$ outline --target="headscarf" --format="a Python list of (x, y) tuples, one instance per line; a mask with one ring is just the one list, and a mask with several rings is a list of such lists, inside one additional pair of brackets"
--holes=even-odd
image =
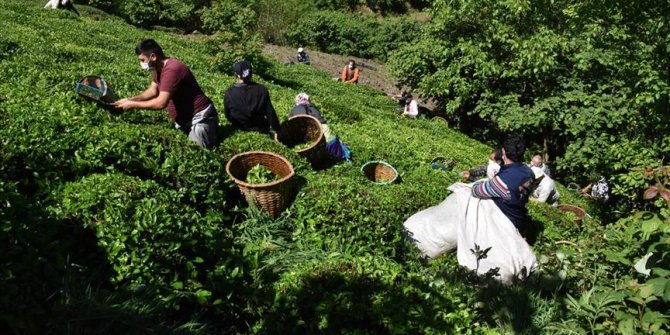
[(308, 105), (310, 104), (309, 95), (307, 94), (308, 93), (302, 92), (295, 97), (295, 101), (296, 105)]

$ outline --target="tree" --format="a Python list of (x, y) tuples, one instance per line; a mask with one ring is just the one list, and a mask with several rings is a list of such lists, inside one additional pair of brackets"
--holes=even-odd
[(572, 181), (585, 182), (593, 172), (613, 177), (616, 191), (633, 197), (638, 194), (622, 180), (632, 166), (659, 164), (659, 160), (670, 151), (661, 144), (668, 131), (669, 54), (670, 28), (667, 19), (670, 14), (670, 6), (666, 3), (645, 0), (632, 2), (621, 0), (588, 1), (566, 0), (437, 0), (431, 9), (432, 21), (422, 28), (422, 37), (412, 45), (408, 44), (394, 53), (390, 61), (392, 69), (405, 85), (409, 85), (438, 100), (448, 116), (461, 123), (463, 130), (479, 137), (490, 138), (501, 132), (522, 132), (537, 146), (542, 147), (555, 159), (563, 177)]

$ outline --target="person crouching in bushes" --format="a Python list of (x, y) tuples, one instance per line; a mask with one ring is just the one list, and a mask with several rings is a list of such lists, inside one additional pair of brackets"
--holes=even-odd
[(472, 182), (476, 181), (481, 178), (485, 177), (491, 179), (499, 172), (502, 164), (503, 164), (502, 153), (502, 148), (495, 148), (491, 153), (487, 164), (484, 164), (477, 168), (469, 170), (463, 171), (461, 174), (462, 177), (468, 179), (468, 181)]
[(402, 116), (412, 119), (415, 119), (418, 115), (419, 111), (418, 110), (418, 104), (411, 93), (406, 94), (406, 99), (404, 111), (403, 110)]
[(531, 169), (533, 171), (535, 178), (535, 184), (537, 185), (530, 197), (530, 200), (547, 203), (553, 206), (558, 206), (559, 200), (560, 195), (556, 187), (555, 183), (541, 168), (536, 166), (532, 166)]
[(132, 109), (141, 109), (160, 110), (167, 108), (169, 117), (175, 122), (175, 127), (186, 134), (188, 138), (202, 147), (210, 148), (216, 144), (217, 136), (218, 114), (211, 101), (203, 92), (194, 75), (186, 65), (177, 59), (166, 57), (158, 43), (152, 39), (147, 39), (140, 42), (135, 49), (143, 70), (150, 71), (152, 78), (151, 85), (142, 93), (134, 97), (119, 100), (115, 103), (115, 107), (125, 110)]
[(541, 169), (547, 176), (551, 177), (550, 169), (544, 161), (544, 159), (541, 153), (537, 152), (532, 155), (531, 162), (527, 165), (530, 167), (537, 167)]
[(233, 64), (233, 69), (236, 76), (236, 83), (225, 91), (224, 98), (224, 112), (225, 116), (234, 127), (246, 131), (255, 131), (269, 134), (272, 131), (277, 132), (279, 129), (279, 121), (274, 108), (271, 102), (269, 93), (266, 87), (252, 81), (252, 68), (251, 64), (245, 61), (240, 61)]
[(305, 52), (304, 48), (300, 47), (297, 51), (296, 60), (298, 64), (303, 64), (310, 65), (310, 59), (309, 55)]
[(336, 158), (343, 160), (350, 161), (351, 159), (351, 152), (347, 145), (341, 142), (334, 134), (316, 106), (311, 102), (308, 94), (301, 92), (295, 98), (295, 105), (290, 112), (289, 118), (299, 115), (308, 115), (314, 117), (320, 122), (323, 133), (326, 140), (326, 147), (330, 154)]
[(355, 60), (351, 59), (350, 59), (347, 65), (344, 66), (341, 73), (341, 81), (345, 83), (359, 84), (358, 83), (360, 72), (358, 68), (357, 68)]

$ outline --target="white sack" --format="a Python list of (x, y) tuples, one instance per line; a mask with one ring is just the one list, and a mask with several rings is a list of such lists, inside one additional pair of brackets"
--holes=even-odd
[(57, 9), (62, 6), (63, 7), (67, 6), (69, 2), (69, 0), (49, 0), (45, 6), (45, 8), (50, 8)]
[[(507, 284), (516, 277), (521, 278), (529, 274), (538, 267), (537, 261), (530, 247), (511, 222), (502, 212), (492, 200), (483, 200), (471, 196), (471, 185), (462, 183), (456, 183), (447, 188), (453, 192), (440, 204), (417, 213), (408, 219), (404, 225), (410, 237), (420, 250), (428, 257), (434, 258), (447, 251), (457, 247), (457, 257), (459, 264), (471, 270), (477, 270), (477, 274), (483, 274), (492, 269), (498, 268), (499, 280)], [(469, 249), (474, 249), (476, 244), (483, 250), (490, 247), (487, 258), (480, 260), (478, 269), (476, 257)]]

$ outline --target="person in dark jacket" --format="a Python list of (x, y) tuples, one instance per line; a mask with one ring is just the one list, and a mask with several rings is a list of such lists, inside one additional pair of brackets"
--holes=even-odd
[(299, 49), (298, 47), (296, 58), (297, 63), (302, 63), (308, 65), (310, 64), (310, 59), (309, 55), (305, 52), (304, 48), (300, 47)]
[(309, 115), (315, 117), (323, 125), (327, 125), (327, 123), (320, 113), (319, 109), (312, 103), (308, 94), (301, 91), (295, 98), (295, 105), (292, 109), (289, 114), (289, 118), (298, 115)]
[(234, 127), (240, 129), (247, 131), (256, 131), (269, 134), (272, 130), (275, 132), (279, 130), (279, 121), (274, 108), (271, 102), (269, 93), (266, 87), (252, 81), (252, 65), (245, 61), (239, 61), (234, 64), (233, 67), (237, 80), (236, 84), (227, 89), (224, 96), (224, 112), (225, 116)]
[(521, 234), (525, 235), (530, 223), (530, 219), (527, 212), (526, 205), (534, 186), (535, 176), (531, 169), (526, 165), (521, 162), (523, 158), (525, 147), (522, 137), (518, 135), (512, 135), (507, 137), (503, 144), (503, 159), (504, 163), (498, 173), (494, 178), (474, 183), (472, 187), (472, 195), (477, 198), (484, 199), (492, 199), (500, 209), (504, 215), (508, 217)]

